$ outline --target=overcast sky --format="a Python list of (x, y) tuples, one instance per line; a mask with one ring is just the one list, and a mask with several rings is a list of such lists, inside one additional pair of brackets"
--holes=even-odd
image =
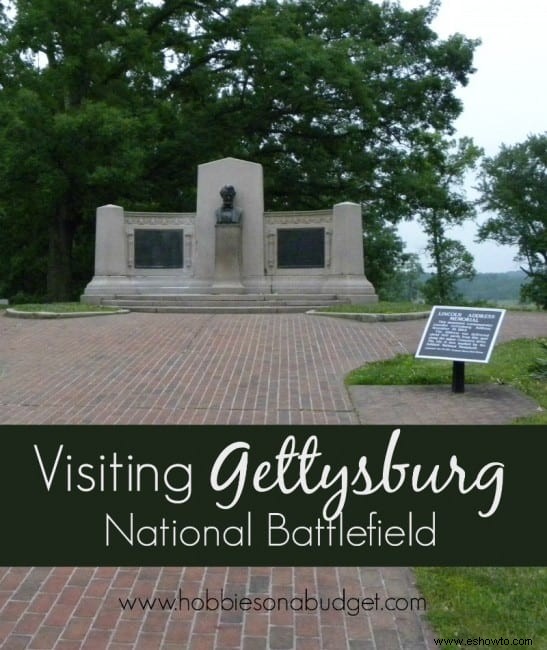
[[(476, 69), (467, 86), (458, 91), (465, 109), (456, 123), (457, 136), (470, 135), (478, 145), (484, 148), (487, 155), (496, 155), (502, 142), (508, 145), (524, 141), (529, 134), (547, 132), (547, 0), (442, 0), (442, 6), (432, 26), (442, 38), (457, 32), (472, 38), (481, 38), (482, 44), (475, 51), (474, 65)], [(511, 270), (519, 267), (513, 260), (515, 252), (510, 248), (488, 243), (478, 245), (474, 243), (476, 224), (470, 223), (464, 227), (453, 231), (450, 236), (461, 239), (475, 258), (475, 266), (478, 272), (493, 272)], [(401, 233), (409, 251), (421, 253), (426, 242), (415, 223), (401, 226)], [(399, 0), (405, 8), (410, 9), (426, 4), (423, 0)]]

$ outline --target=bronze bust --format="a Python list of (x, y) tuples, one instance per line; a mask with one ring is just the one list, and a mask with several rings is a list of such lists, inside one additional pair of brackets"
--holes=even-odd
[(217, 224), (239, 224), (241, 219), (242, 211), (240, 208), (234, 207), (234, 199), (236, 192), (234, 187), (230, 185), (227, 185), (221, 188), (220, 192), (223, 202), (222, 206), (215, 211), (216, 219)]

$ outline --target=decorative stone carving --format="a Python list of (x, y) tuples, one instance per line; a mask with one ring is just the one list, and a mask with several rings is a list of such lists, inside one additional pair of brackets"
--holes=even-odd
[(325, 229), (325, 267), (328, 268), (331, 266), (332, 250), (332, 231), (328, 229)]
[(275, 254), (276, 240), (276, 236), (275, 232), (268, 232), (267, 237), (267, 262), (268, 268), (273, 269), (275, 264)]
[(185, 266), (188, 270), (192, 265), (193, 251), (193, 237), (191, 233), (184, 233), (184, 254)]
[(127, 244), (128, 264), (128, 268), (131, 269), (134, 267), (134, 233), (132, 232), (127, 234)]
[(291, 225), (295, 227), (303, 225), (331, 226), (333, 217), (332, 210), (324, 210), (320, 211), (311, 211), (295, 212), (291, 211), (281, 212), (266, 212), (264, 215), (265, 224), (270, 226), (283, 225)]
[(149, 213), (125, 212), (125, 218), (124, 220), (127, 225), (194, 225), (195, 221), (195, 213)]

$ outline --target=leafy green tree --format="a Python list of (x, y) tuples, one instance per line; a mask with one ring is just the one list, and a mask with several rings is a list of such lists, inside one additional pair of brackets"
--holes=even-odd
[[(8, 247), (7, 288), (25, 285), (25, 267), (35, 265), (45, 270), (45, 277), (33, 290), (61, 300), (70, 298), (74, 291), (74, 254), (84, 227), (93, 225), (94, 206), (132, 194), (142, 173), (147, 136), (151, 126), (146, 106), (147, 90), (140, 74), (147, 58), (139, 42), (139, 26), (132, 23), (138, 14), (135, 3), (125, 0), (114, 3), (101, 0), (82, 2), (75, 0), (19, 0), (15, 3), (16, 17), (12, 20), (1, 47), (0, 140), (0, 204), (3, 208), (2, 224), (13, 235), (8, 243), (4, 238), (1, 247)], [(20, 263), (13, 268), (10, 261), (14, 254)]]
[(539, 135), (531, 135), (524, 142), (511, 146), (502, 145), (497, 156), (486, 158), (483, 162), (480, 180), (481, 205), (495, 214), (481, 225), (478, 235), (480, 241), (492, 240), (502, 245), (509, 245), (517, 247), (518, 253), (517, 257), (523, 264), (522, 269), (530, 279), (522, 288), (522, 298), (531, 300), (544, 309), (547, 309), (547, 133)]
[[(435, 1), (428, 7), (406, 12), (397, 2), (301, 0), (297, 2), (268, 1), (240, 7), (232, 15), (240, 37), (236, 51), (227, 53), (219, 71), (225, 78), (213, 116), (229, 146), (225, 149), (264, 164), (267, 202), (272, 208), (314, 208), (345, 199), (364, 203), (368, 215), (375, 211), (377, 218), (395, 221), (412, 214), (428, 193), (414, 179), (424, 165), (438, 133), (449, 134), (462, 106), (453, 91), (466, 82), (471, 71), (475, 42), (458, 35), (441, 42), (430, 26), (440, 3)], [(229, 25), (226, 46), (234, 35)]]
[(473, 203), (467, 199), (463, 187), (465, 173), (473, 168), (482, 151), (468, 138), (463, 138), (459, 142), (439, 141), (438, 145), (432, 152), (430, 165), (423, 177), (424, 186), (429, 188), (428, 204), (419, 212), (418, 220), (428, 238), (426, 249), (431, 261), (430, 266), (433, 270), (433, 276), (427, 280), (423, 288), (424, 298), (430, 303), (451, 301), (459, 298), (455, 287), (458, 280), (472, 278), (475, 273), (472, 256), (459, 241), (450, 238), (447, 233), (451, 227), (461, 225), (467, 220), (475, 217), (475, 208)]
[(435, 253), (433, 265), (436, 272), (425, 282), (421, 290), (426, 302), (430, 304), (451, 302), (459, 300), (461, 296), (456, 287), (458, 280), (465, 279), (472, 279), (475, 274), (473, 257), (465, 248), (461, 242), (438, 235), (433, 237), (431, 248)]
[(376, 292), (381, 300), (392, 301), (412, 301), (418, 297), (419, 278), (423, 272), (416, 256), (405, 252), (404, 244), (397, 231), (396, 227), (385, 220), (372, 219), (365, 214), (364, 219), (364, 258), (366, 275), (375, 288)]
[(422, 296), (424, 271), (417, 254), (413, 253), (404, 253), (399, 264), (384, 287), (381, 299), (397, 302), (418, 302)]

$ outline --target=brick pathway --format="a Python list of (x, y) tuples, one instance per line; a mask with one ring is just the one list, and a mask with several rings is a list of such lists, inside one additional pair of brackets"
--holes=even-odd
[(466, 385), (464, 394), (454, 394), (449, 386), (353, 386), (348, 389), (362, 424), (379, 424), (396, 425), (403, 422), (408, 425), (434, 424), (460, 425), (483, 424), (506, 424), (517, 418), (535, 414), (540, 407), (531, 399), (509, 385)]
[(133, 313), (129, 315), (47, 321), (21, 320), (4, 318), (0, 319), (0, 362), (3, 372), (0, 396), (3, 423), (189, 424), (300, 424), (357, 423), (356, 417), (343, 385), (343, 374), (365, 361), (388, 357), (401, 347), (385, 328), (365, 327), (359, 323), (297, 315), (181, 315)]
[[(299, 315), (250, 316), (134, 314), (119, 316), (72, 320), (38, 321), (0, 318), (0, 424), (141, 423), (176, 424), (236, 423), (355, 424), (359, 420), (342, 382), (344, 373), (363, 363), (414, 349), (425, 321), (383, 324), (369, 324)], [(118, 599), (138, 596), (172, 597), (180, 587), (186, 597), (201, 597), (205, 590), (224, 589), (226, 594), (290, 597), (305, 590), (332, 599), (346, 590), (347, 596), (409, 598), (416, 595), (411, 570), (404, 568), (37, 568), (0, 568), (0, 649), (5, 650), (235, 650), (432, 650), (431, 633), (418, 613), (378, 611), (352, 616), (331, 610), (314, 613), (259, 612), (239, 613), (122, 610)], [(547, 335), (547, 319), (542, 313), (507, 318), (501, 337)]]

